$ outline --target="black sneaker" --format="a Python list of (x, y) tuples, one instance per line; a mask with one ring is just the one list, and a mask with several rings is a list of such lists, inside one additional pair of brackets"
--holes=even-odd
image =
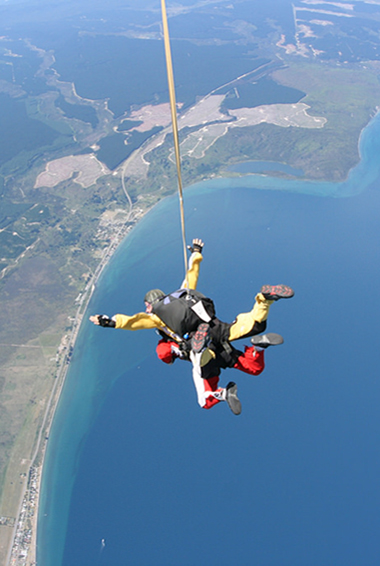
[(265, 349), (266, 348), (270, 346), (279, 345), (283, 343), (284, 341), (283, 337), (281, 335), (274, 333), (266, 333), (268, 334), (258, 335), (251, 338), (251, 343), (255, 346), (257, 346)]
[(210, 328), (209, 324), (205, 323), (201, 323), (198, 328), (191, 340), (191, 348), (194, 353), (198, 353), (202, 351), (210, 342)]
[(238, 399), (237, 392), (237, 385), (233, 382), (229, 382), (227, 386), (226, 387), (226, 402), (228, 403), (229, 407), (231, 410), (235, 415), (239, 415), (240, 414), (242, 409), (240, 400)]
[(267, 300), (278, 301), (276, 300), (290, 298), (294, 296), (294, 291), (290, 287), (280, 284), (282, 285), (274, 285), (276, 286), (266, 285), (262, 286), (261, 292)]

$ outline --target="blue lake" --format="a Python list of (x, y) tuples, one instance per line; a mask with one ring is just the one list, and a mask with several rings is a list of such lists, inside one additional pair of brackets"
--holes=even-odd
[[(266, 351), (267, 370), (255, 379), (231, 369), (221, 375), (221, 384), (236, 380), (244, 412), (236, 418), (224, 403), (207, 412), (197, 407), (189, 363), (181, 362), (166, 367), (154, 356), (157, 337), (153, 331), (131, 333), (99, 328), (84, 320), (52, 428), (44, 471), (38, 529), (38, 566), (130, 565), (135, 566), (252, 566), (377, 565), (380, 548), (378, 533), (380, 524), (378, 479), (380, 462), (378, 405), (380, 392), (377, 318), (380, 239), (379, 213), (380, 207), (380, 120), (378, 115), (365, 130), (360, 141), (361, 161), (343, 184), (319, 183), (254, 175), (232, 180), (220, 179), (195, 185), (185, 192), (187, 238), (202, 237), (206, 243), (198, 289), (214, 298), (219, 317), (226, 321), (251, 307), (254, 295), (263, 283), (291, 284), (297, 292), (293, 300), (273, 304), (267, 329), (284, 335), (285, 345)], [(142, 309), (145, 291), (156, 286), (170, 292), (183, 280), (183, 268), (177, 198), (167, 198), (146, 215), (120, 247), (103, 274), (87, 313), (133, 313)]]

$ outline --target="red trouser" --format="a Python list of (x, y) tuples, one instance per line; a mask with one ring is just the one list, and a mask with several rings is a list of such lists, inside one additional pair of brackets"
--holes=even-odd
[(264, 350), (257, 351), (253, 346), (249, 347), (245, 346), (245, 350), (244, 354), (239, 356), (236, 363), (233, 367), (248, 374), (257, 376), (257, 375), (261, 374), (264, 369), (265, 365), (264, 360)]
[[(264, 350), (256, 351), (254, 347), (245, 347), (245, 352), (238, 357), (237, 361), (233, 367), (248, 374), (257, 376), (263, 371), (265, 366), (264, 361)], [(218, 387), (219, 379), (219, 375), (206, 379), (198, 379), (195, 383), (199, 403), (202, 408), (208, 409), (221, 401), (220, 395), (215, 396), (214, 394), (222, 391)], [(166, 363), (171, 364), (179, 357), (173, 350), (179, 348), (175, 342), (168, 342), (162, 339), (155, 348), (159, 359)]]

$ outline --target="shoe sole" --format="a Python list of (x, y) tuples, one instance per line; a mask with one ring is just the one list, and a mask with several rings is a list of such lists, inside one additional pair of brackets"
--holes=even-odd
[(269, 346), (273, 346), (283, 344), (284, 340), (282, 336), (276, 333), (267, 333), (267, 334), (255, 336), (251, 339), (251, 343), (255, 346), (257, 346), (265, 348)]
[(203, 348), (207, 345), (209, 336), (210, 328), (207, 323), (200, 324), (191, 341), (191, 346), (193, 353), (197, 353), (201, 352)]
[(241, 414), (241, 412), (242, 408), (241, 403), (237, 396), (237, 386), (235, 383), (231, 382), (227, 385), (226, 390), (226, 401), (233, 414), (237, 415)]
[(285, 285), (265, 285), (261, 287), (261, 292), (267, 300), (274, 300), (292, 298), (294, 295), (294, 290), (289, 287)]

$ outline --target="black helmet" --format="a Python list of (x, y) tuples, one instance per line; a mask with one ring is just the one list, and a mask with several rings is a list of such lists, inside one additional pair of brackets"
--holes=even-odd
[(165, 293), (162, 290), (158, 289), (154, 289), (147, 292), (144, 298), (144, 302), (151, 304), (153, 304), (160, 299), (164, 297), (165, 297)]

